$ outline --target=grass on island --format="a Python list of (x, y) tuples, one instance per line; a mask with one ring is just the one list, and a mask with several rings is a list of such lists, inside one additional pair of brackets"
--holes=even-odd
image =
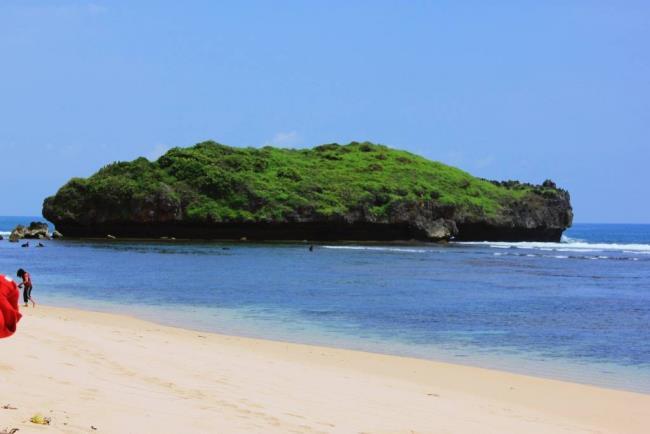
[(367, 142), (353, 142), (347, 145), (327, 144), (310, 149), (238, 148), (207, 141), (188, 148), (174, 148), (155, 161), (139, 158), (131, 162), (118, 162), (107, 165), (87, 179), (74, 178), (60, 189), (52, 204), (61, 211), (59, 215), (79, 215), (90, 206), (107, 210), (116, 218), (121, 211), (127, 219), (135, 203), (146, 203), (154, 200), (172, 205), (180, 205), (184, 212), (183, 218), (193, 221), (238, 222), (282, 221), (296, 212), (306, 211), (312, 215), (329, 216), (340, 215), (361, 206), (379, 220), (388, 216), (390, 207), (398, 201), (420, 202), (432, 201), (441, 205), (450, 205), (462, 212), (489, 217), (498, 215), (504, 204), (530, 194), (556, 194), (556, 189), (511, 182), (500, 185), (471, 175), (459, 169), (406, 152)]

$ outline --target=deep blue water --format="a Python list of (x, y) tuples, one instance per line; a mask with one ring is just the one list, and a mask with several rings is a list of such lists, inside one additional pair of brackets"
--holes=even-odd
[[(19, 266), (30, 271), (35, 282), (34, 298), (48, 304), (127, 313), (167, 324), (218, 332), (376, 351), (463, 363), (650, 393), (650, 225), (614, 225), (578, 224), (567, 232), (563, 243), (469, 243), (393, 245), (317, 245), (312, 253), (302, 244), (279, 244), (87, 241), (50, 241), (45, 248), (21, 248), (17, 243), (0, 242), (0, 273), (13, 274)], [(28, 223), (30, 218), (0, 218), (0, 234), (19, 223)]]

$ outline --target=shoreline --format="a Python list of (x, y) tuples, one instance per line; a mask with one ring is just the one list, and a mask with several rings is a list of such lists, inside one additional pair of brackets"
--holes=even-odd
[(38, 305), (37, 309), (24, 309), (17, 335), (0, 341), (0, 405), (12, 404), (17, 410), (0, 409), (0, 429), (19, 427), (21, 433), (40, 432), (43, 428), (27, 422), (36, 412), (52, 418), (52, 427), (69, 433), (86, 432), (405, 432), (596, 432), (641, 433), (650, 428), (650, 395), (534, 377), (481, 368), (413, 358), (217, 334), (166, 326), (124, 315)]
[(612, 374), (611, 367), (601, 365), (600, 378), (596, 378), (597, 372), (593, 366), (581, 366), (570, 360), (562, 360), (559, 365), (554, 365), (557, 360), (538, 360), (494, 352), (489, 356), (470, 352), (458, 357), (458, 349), (445, 351), (438, 348), (436, 352), (416, 352), (409, 345), (401, 346), (396, 342), (389, 348), (379, 343), (363, 344), (359, 340), (323, 336), (315, 337), (311, 335), (289, 336), (287, 331), (268, 334), (260, 332), (260, 323), (254, 326), (241, 324), (229, 328), (223, 323), (217, 328), (195, 321), (184, 326), (177, 325), (190, 319), (187, 313), (179, 317), (170, 317), (160, 310), (140, 307), (135, 311), (129, 306), (111, 303), (95, 303), (71, 307), (75, 302), (71, 300), (58, 302), (46, 300), (48, 307), (118, 315), (155, 324), (166, 327), (231, 337), (274, 342), (280, 344), (295, 344), (337, 350), (346, 350), (365, 353), (428, 361), (513, 374), (619, 391), (637, 393), (650, 396), (650, 390), (647, 385), (650, 380), (650, 372), (628, 372), (618, 372), (618, 376), (606, 377)]

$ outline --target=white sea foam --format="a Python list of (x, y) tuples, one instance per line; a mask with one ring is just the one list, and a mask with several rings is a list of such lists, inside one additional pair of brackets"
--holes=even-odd
[(562, 252), (596, 252), (601, 250), (584, 248), (585, 249), (577, 248), (559, 248), (555, 249), (547, 249), (550, 250)]
[(614, 251), (637, 254), (650, 254), (650, 244), (633, 244), (611, 243), (590, 243), (582, 241), (562, 242), (558, 243), (548, 242), (500, 242), (478, 241), (476, 242), (456, 242), (453, 244), (462, 245), (469, 245), (484, 246), (494, 248), (512, 248), (536, 250), (567, 252), (591, 252)]
[(562, 235), (561, 238), (561, 243), (570, 243), (583, 242), (587, 242), (587, 241), (582, 239), (569, 237), (565, 235)]
[[(453, 242), (452, 245), (469, 246), (482, 246), (500, 250), (509, 249), (521, 249), (561, 253), (553, 256), (563, 258), (569, 257), (562, 253), (600, 253), (601, 255), (594, 255), (595, 258), (602, 259), (608, 258), (602, 254), (604, 252), (619, 252), (627, 254), (637, 254), (650, 255), (650, 244), (595, 243), (591, 243), (583, 241), (575, 241), (568, 239), (572, 241), (555, 243), (553, 242), (492, 242), (488, 241), (466, 242)], [(403, 247), (375, 246), (341, 245), (326, 245), (322, 248), (332, 249), (386, 252), (417, 253), (424, 253), (433, 251), (419, 248)]]
[(342, 246), (326, 245), (322, 248), (332, 249), (355, 250), (378, 251), (396, 252), (417, 253), (426, 253), (428, 250), (420, 249), (409, 248), (387, 247), (361, 246)]

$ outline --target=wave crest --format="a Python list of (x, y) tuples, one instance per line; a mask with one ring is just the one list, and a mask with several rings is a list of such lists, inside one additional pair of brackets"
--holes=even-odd
[(640, 254), (650, 253), (650, 244), (633, 244), (611, 243), (591, 243), (583, 241), (569, 241), (556, 243), (548, 242), (500, 242), (479, 241), (475, 242), (455, 242), (452, 244), (463, 245), (473, 245), (504, 249), (505, 248), (527, 249), (553, 251), (570, 252), (588, 252), (611, 251), (616, 251), (624, 253), (642, 253)]
[(342, 246), (328, 245), (324, 245), (323, 248), (330, 249), (355, 250), (381, 251), (392, 252), (420, 253), (425, 253), (429, 250), (421, 249), (410, 248), (390, 247), (361, 246)]

